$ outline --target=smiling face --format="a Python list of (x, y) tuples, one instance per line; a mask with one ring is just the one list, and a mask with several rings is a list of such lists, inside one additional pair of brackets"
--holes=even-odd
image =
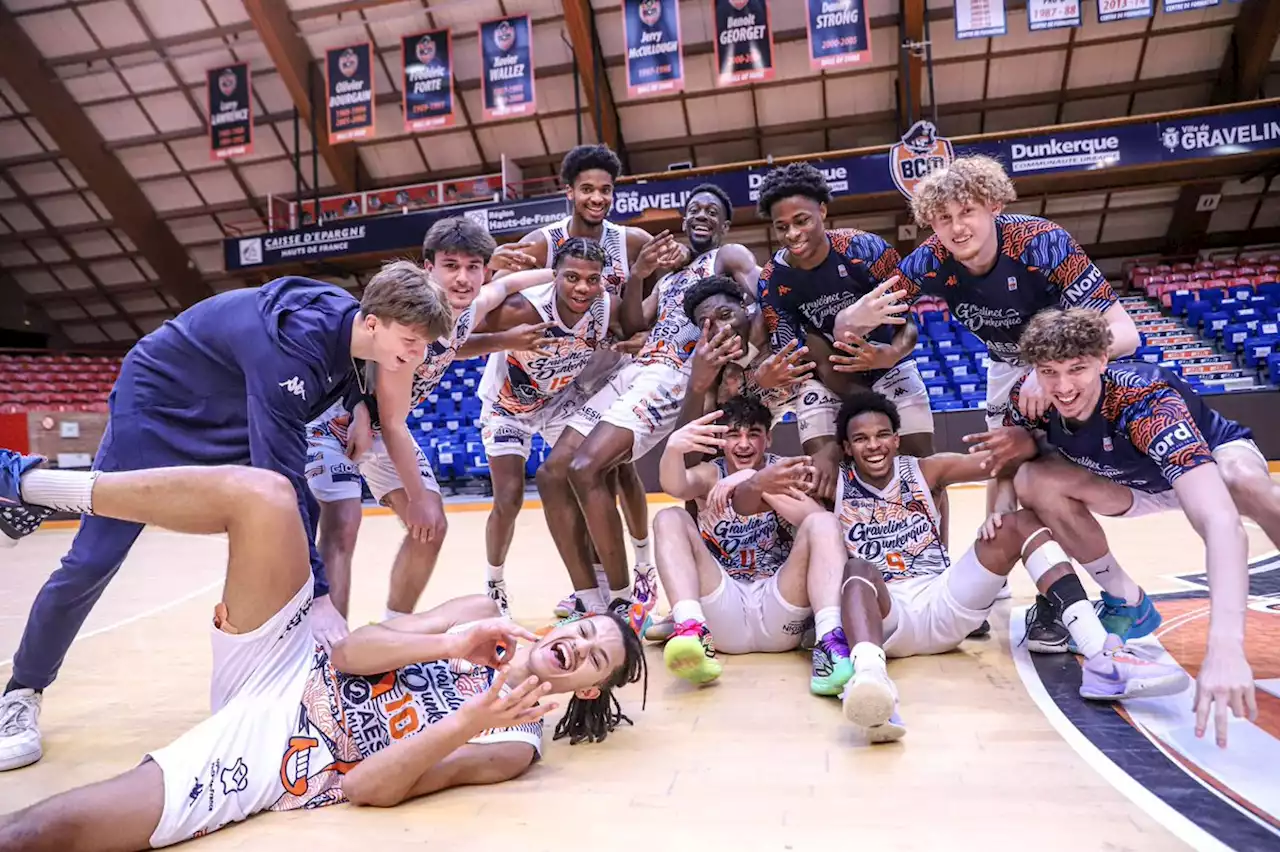
[(603, 224), (612, 207), (614, 187), (614, 180), (608, 171), (601, 169), (586, 169), (577, 175), (567, 193), (577, 217), (592, 228)]
[(951, 201), (930, 220), (930, 225), (946, 249), (965, 267), (976, 273), (983, 273), (994, 263), (998, 250), (995, 217), (1002, 209), (1000, 205), (985, 206), (973, 201), (959, 202)]
[(428, 340), (422, 332), (410, 326), (394, 321), (384, 321), (376, 316), (368, 316), (363, 319), (373, 343), (373, 355), (370, 359), (389, 372), (395, 372), (405, 368), (414, 369), (423, 361)]
[(434, 262), (424, 262), (424, 267), (431, 275), (434, 281), (446, 290), (450, 304), (456, 314), (467, 309), (474, 302), (484, 281), (485, 275), (485, 261), (480, 256), (452, 251), (440, 251), (435, 253)]
[(1101, 375), (1107, 365), (1107, 357), (1082, 356), (1066, 360), (1038, 363), (1035, 368), (1041, 386), (1060, 415), (1067, 420), (1078, 421), (1087, 419), (1097, 407), (1102, 388)]
[(528, 671), (552, 686), (551, 692), (560, 694), (588, 690), (601, 684), (626, 661), (624, 640), (618, 623), (609, 617), (586, 617), (556, 626), (529, 649)]
[(767, 428), (758, 424), (740, 424), (728, 424), (728, 429), (722, 436), (726, 443), (723, 449), (729, 475), (748, 469), (758, 469), (762, 468), (769, 441), (769, 434)]
[(853, 461), (855, 469), (862, 478), (869, 482), (886, 481), (892, 473), (894, 461), (898, 453), (900, 439), (887, 415), (877, 411), (865, 411), (850, 419), (844, 438), (843, 447), (846, 456)]
[(599, 297), (603, 289), (603, 269), (599, 262), (571, 256), (563, 259), (556, 272), (555, 287), (561, 313), (579, 316), (585, 314)]
[(719, 246), (728, 230), (729, 223), (719, 199), (711, 193), (703, 192), (693, 196), (686, 205), (683, 229), (694, 253), (699, 255)]
[(796, 195), (780, 199), (773, 204), (770, 210), (772, 224), (778, 239), (788, 250), (795, 265), (807, 268), (820, 262), (827, 248), (824, 220), (826, 215), (826, 205), (805, 196)]

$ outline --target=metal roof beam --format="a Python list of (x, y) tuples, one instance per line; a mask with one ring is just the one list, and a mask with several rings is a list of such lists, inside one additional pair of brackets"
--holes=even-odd
[(568, 31), (586, 100), (586, 107), (592, 116), (599, 140), (615, 151), (620, 151), (622, 143), (619, 118), (606, 71), (606, 65), (602, 51), (595, 36), (593, 13), (588, 0), (564, 0), (565, 25)]

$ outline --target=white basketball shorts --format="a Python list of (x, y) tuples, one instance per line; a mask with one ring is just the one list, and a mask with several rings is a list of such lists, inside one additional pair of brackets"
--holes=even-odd
[(799, 647), (804, 632), (811, 620), (812, 610), (806, 607), (798, 607), (786, 601), (779, 592), (777, 574), (749, 583), (738, 581), (722, 571), (721, 583), (716, 590), (699, 600), (718, 653), (735, 654), (789, 651)]
[(674, 428), (681, 408), (689, 372), (658, 364), (644, 365), (632, 361), (616, 373), (567, 420), (566, 426), (584, 436), (588, 436), (598, 423), (603, 422), (628, 430), (634, 435), (630, 461), (637, 461), (657, 446)]
[[(381, 503), (387, 494), (405, 487), (387, 451), (381, 434), (376, 434), (371, 449), (356, 463), (348, 459), (342, 444), (332, 435), (318, 436), (313, 435), (308, 438), (308, 455), (305, 474), (313, 494), (318, 501), (325, 503), (361, 498), (361, 476), (368, 483), (370, 491), (377, 502)], [(421, 448), (416, 448), (419, 474), (427, 491), (439, 494), (440, 489), (434, 473)]]
[(892, 600), (892, 609), (885, 626), (897, 623), (886, 637), (883, 648), (887, 657), (904, 657), (944, 653), (955, 648), (987, 619), (990, 611), (1007, 578), (983, 568), (972, 546), (960, 559), (938, 575), (900, 580), (888, 584)]

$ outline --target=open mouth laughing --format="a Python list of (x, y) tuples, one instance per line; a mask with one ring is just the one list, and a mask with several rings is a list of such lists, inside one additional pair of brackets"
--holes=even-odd
[(568, 672), (572, 670), (574, 661), (574, 656), (571, 643), (566, 640), (557, 640), (545, 648), (545, 656), (553, 670), (559, 672)]

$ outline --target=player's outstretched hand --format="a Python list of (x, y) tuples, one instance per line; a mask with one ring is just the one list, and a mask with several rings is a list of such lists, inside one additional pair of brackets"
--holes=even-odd
[(680, 245), (669, 230), (664, 230), (647, 241), (640, 251), (632, 268), (633, 275), (641, 280), (646, 279), (656, 271), (672, 268), (675, 262), (680, 256), (679, 249)]
[(715, 410), (685, 425), (670, 435), (667, 445), (675, 451), (685, 454), (698, 453), (712, 455), (717, 454), (726, 442), (721, 436), (726, 432), (728, 427), (723, 425), (715, 425), (715, 421), (723, 415), (723, 411)]
[(980, 464), (981, 469), (994, 474), (998, 474), (1033, 458), (1039, 453), (1035, 439), (1029, 431), (1021, 427), (1010, 426), (994, 428), (984, 432), (965, 435), (962, 440), (970, 445), (968, 453), (987, 456)]
[(707, 511), (714, 515), (718, 515), (727, 512), (735, 489), (741, 484), (754, 476), (756, 471), (749, 469), (739, 471), (717, 481), (705, 499)]
[(842, 459), (842, 450), (838, 441), (831, 439), (813, 452), (810, 456), (814, 474), (814, 480), (808, 492), (814, 499), (830, 503), (834, 501), (836, 484)]
[(1018, 405), (1020, 413), (1033, 423), (1038, 422), (1049, 410), (1052, 406), (1052, 400), (1047, 392), (1041, 385), (1036, 371), (1032, 370), (1023, 382), (1019, 394)]
[(788, 387), (803, 381), (811, 376), (816, 366), (812, 361), (804, 360), (809, 351), (807, 347), (801, 347), (798, 340), (793, 339), (781, 350), (769, 356), (754, 372), (754, 380), (756, 384), (765, 389)]
[(520, 640), (536, 642), (537, 638), (534, 634), (507, 618), (495, 617), (477, 622), (464, 631), (451, 635), (454, 646), (450, 652), (450, 657), (463, 659), (476, 665), (497, 668), (509, 663)]
[(999, 529), (1003, 528), (1003, 513), (996, 511), (992, 511), (989, 515), (980, 528), (979, 533), (980, 538), (985, 541), (993, 541), (995, 538)]
[(846, 354), (832, 354), (829, 359), (834, 372), (845, 373), (856, 373), (877, 370), (886, 370), (895, 366), (896, 361), (891, 346), (855, 338), (849, 341), (837, 340), (833, 343), (833, 349)]
[(489, 269), (495, 272), (516, 272), (535, 268), (539, 266), (537, 259), (526, 250), (536, 245), (532, 242), (522, 241), (514, 243), (499, 245), (491, 257), (489, 264)]
[(556, 354), (556, 342), (546, 336), (546, 331), (554, 326), (553, 321), (533, 324), (523, 324), (512, 327), (506, 334), (510, 342), (505, 350), (512, 352), (533, 352), (544, 357)]
[(1223, 748), (1227, 746), (1230, 714), (1256, 722), (1258, 711), (1253, 674), (1242, 649), (1238, 644), (1226, 647), (1210, 643), (1196, 681), (1195, 697), (1196, 737), (1203, 737), (1212, 718), (1217, 746)]
[(816, 469), (810, 456), (798, 456), (783, 459), (756, 472), (755, 477), (759, 486), (764, 493), (777, 494), (792, 494), (798, 491), (806, 493), (813, 488), (816, 477)]
[(627, 338), (616, 341), (613, 346), (613, 350), (621, 353), (625, 355), (635, 356), (641, 351), (648, 340), (649, 334), (649, 329), (643, 329)]
[(509, 675), (509, 669), (504, 666), (498, 670), (489, 688), (469, 698), (459, 709), (459, 713), (467, 719), (468, 727), (478, 731), (518, 726), (536, 721), (557, 708), (555, 703), (539, 704), (540, 699), (551, 691), (551, 683), (542, 682), (535, 676), (531, 676), (515, 686), (503, 697), (502, 692)]
[(314, 636), (327, 650), (331, 652), (335, 644), (345, 638), (350, 632), (345, 618), (339, 613), (328, 595), (314, 598), (310, 613), (310, 625)]
[(835, 318), (834, 339), (847, 342), (862, 337), (881, 325), (904, 325), (907, 319), (902, 315), (911, 308), (904, 300), (906, 291), (901, 289), (899, 276), (892, 276), (856, 302), (840, 311)]
[(691, 357), (691, 361), (689, 387), (691, 391), (704, 394), (714, 386), (722, 368), (730, 361), (741, 357), (743, 353), (741, 340), (730, 325), (721, 326), (713, 334), (711, 320), (706, 320), (703, 324), (701, 337)]

